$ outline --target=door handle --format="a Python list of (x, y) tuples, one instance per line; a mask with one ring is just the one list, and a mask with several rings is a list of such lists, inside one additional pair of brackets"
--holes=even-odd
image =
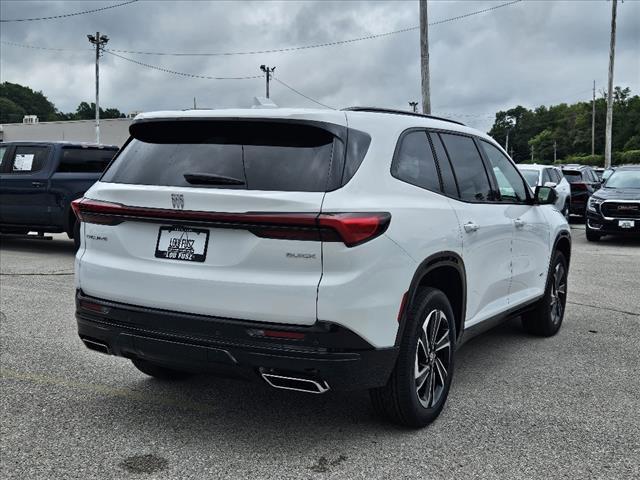
[(515, 223), (516, 228), (520, 228), (524, 227), (525, 223), (526, 222), (519, 218), (518, 218), (514, 220), (514, 225)]
[(43, 187), (45, 184), (43, 182), (37, 181), (32, 181), (32, 183), (31, 183), (33, 187)]
[(464, 224), (464, 230), (468, 233), (474, 232), (478, 230), (480, 226), (473, 222), (466, 222), (468, 223)]

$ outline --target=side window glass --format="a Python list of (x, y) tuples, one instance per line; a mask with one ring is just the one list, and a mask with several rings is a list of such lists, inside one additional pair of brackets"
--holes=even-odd
[(436, 191), (440, 191), (440, 183), (436, 166), (432, 150), (425, 131), (413, 131), (402, 137), (400, 147), (394, 160), (391, 169), (392, 175), (398, 179), (422, 188)]
[(455, 179), (451, 165), (439, 135), (435, 133), (428, 133), (435, 151), (436, 157), (440, 170), (443, 187), (443, 193), (451, 196), (458, 197), (459, 195)]
[(0, 146), (0, 173), (5, 172), (8, 166), (9, 160), (8, 147), (4, 146)]
[(49, 153), (49, 147), (43, 146), (18, 146), (15, 150), (10, 173), (16, 174), (25, 173), (31, 173), (41, 170), (44, 166)]
[(550, 176), (550, 169), (545, 169), (543, 170), (542, 183), (543, 185), (549, 182), (555, 181)]
[(100, 173), (105, 169), (117, 151), (110, 149), (80, 148), (72, 147), (67, 147), (62, 149), (62, 154), (57, 171), (62, 172), (91, 173)]
[(449, 158), (451, 162), (459, 190), (461, 199), (467, 201), (479, 202), (492, 200), (493, 195), (487, 174), (481, 157), (472, 138), (465, 136), (453, 134), (441, 134), (441, 138), (447, 151)]
[[(526, 188), (523, 180), (516, 168), (502, 152), (486, 141), (481, 141), (481, 144), (493, 169), (499, 188), (502, 200), (508, 202), (523, 202), (527, 200)], [(542, 182), (546, 181), (544, 174)]]

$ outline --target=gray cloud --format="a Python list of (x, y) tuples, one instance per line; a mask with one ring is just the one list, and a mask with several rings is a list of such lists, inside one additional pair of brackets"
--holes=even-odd
[[(21, 83), (42, 91), (63, 111), (73, 111), (80, 101), (91, 101), (94, 94), (93, 55), (85, 35), (97, 31), (110, 35), (110, 48), (161, 51), (241, 51), (295, 46), (334, 41), (418, 25), (418, 1), (314, 2), (186, 2), (146, 1), (97, 13), (60, 20), (0, 24), (0, 38), (4, 41), (78, 50), (70, 52), (51, 52), (0, 45), (0, 80)], [(531, 0), (487, 13), (430, 28), (433, 113), (456, 117), (473, 126), (487, 130), (495, 111), (519, 104), (531, 106), (589, 99), (592, 80), (605, 87), (608, 63), (610, 3), (605, 0), (552, 2)], [(407, 101), (420, 99), (419, 32), (413, 31), (346, 45), (284, 53), (219, 57), (160, 57), (122, 54), (146, 63), (200, 75), (239, 76), (259, 74), (258, 66), (263, 63), (277, 66), (276, 73), (285, 82), (323, 103), (338, 107), (360, 104), (407, 108)], [(218, 81), (185, 78), (144, 68), (106, 54), (101, 63), (101, 104), (127, 111), (188, 108), (196, 96), (199, 106), (216, 107), (245, 106), (264, 91), (264, 80)], [(640, 93), (640, 3), (628, 1), (619, 5), (615, 82)], [(95, 8), (98, 2), (78, 1), (1, 1), (0, 16), (5, 19), (53, 15)], [(433, 1), (429, 3), (431, 21), (442, 19), (493, 6), (501, 1)], [(276, 83), (272, 88), (272, 97), (279, 105), (311, 107), (315, 105)]]

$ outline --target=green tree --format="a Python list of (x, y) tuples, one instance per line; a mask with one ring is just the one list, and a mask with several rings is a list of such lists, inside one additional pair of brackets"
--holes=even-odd
[[(6, 114), (11, 116), (10, 122), (21, 122), (22, 118), (16, 119), (14, 116), (21, 112), (25, 112), (21, 115), (37, 115), (41, 121), (54, 120), (57, 118), (57, 112), (54, 104), (47, 99), (41, 92), (34, 92), (31, 88), (8, 82), (0, 83), (0, 98), (5, 100), (1, 105), (0, 115)], [(2, 121), (5, 122), (4, 115)]]

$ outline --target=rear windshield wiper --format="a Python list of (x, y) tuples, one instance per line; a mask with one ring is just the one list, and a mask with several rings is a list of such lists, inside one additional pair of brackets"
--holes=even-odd
[(207, 173), (188, 173), (183, 175), (186, 181), (191, 184), (218, 185), (245, 185), (245, 181), (232, 177)]

